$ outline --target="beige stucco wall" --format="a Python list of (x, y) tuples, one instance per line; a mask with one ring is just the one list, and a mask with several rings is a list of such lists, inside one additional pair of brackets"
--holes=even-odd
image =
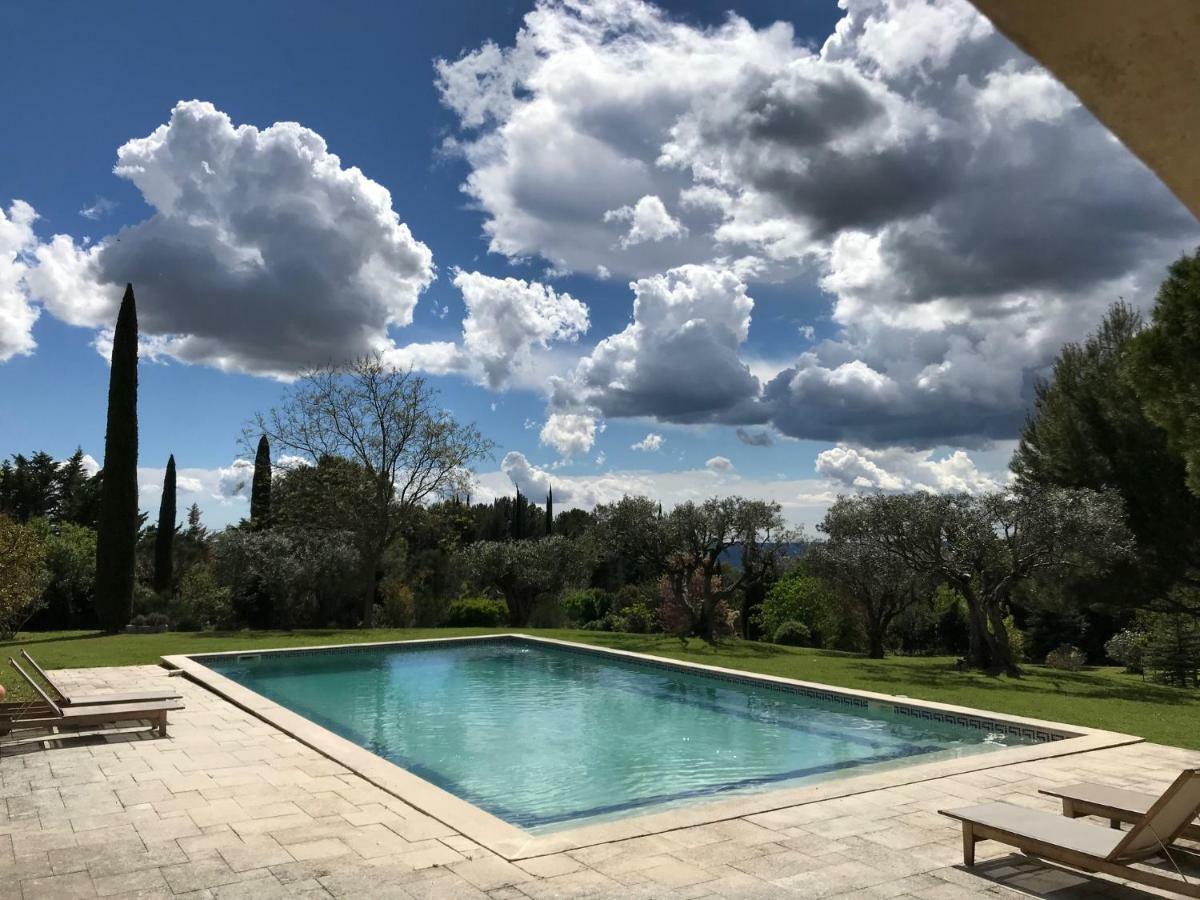
[(1126, 145), (1150, 167), (1199, 219), (1200, 215), (1200, 0), (971, 0), (1006, 36), (1054, 73)]

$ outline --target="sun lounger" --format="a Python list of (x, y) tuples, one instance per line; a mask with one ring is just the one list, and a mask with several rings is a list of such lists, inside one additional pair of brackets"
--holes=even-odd
[[(1146, 814), (1158, 798), (1151, 794), (1092, 783), (1077, 783), (1058, 788), (1039, 790), (1042, 794), (1060, 799), (1062, 803), (1062, 814), (1067, 817), (1094, 816), (1108, 818), (1113, 828), (1119, 828), (1122, 823), (1136, 823)], [(1194, 821), (1182, 830), (1179, 837), (1200, 842), (1200, 823)]]
[(1156, 856), (1163, 856), (1172, 862), (1170, 846), (1200, 812), (1200, 768), (1184, 771), (1133, 825), (1130, 831), (1117, 831), (1047, 812), (1004, 803), (991, 803), (940, 812), (962, 823), (964, 866), (973, 866), (975, 844), (982, 840), (993, 840), (1016, 848), (1032, 856), (1087, 872), (1100, 872), (1156, 888), (1200, 898), (1200, 883), (1184, 880), (1132, 864)]
[(52, 729), (68, 730), (108, 725), (124, 721), (147, 721), (163, 736), (167, 735), (168, 712), (183, 709), (183, 704), (176, 700), (164, 700), (102, 705), (61, 707), (51, 699), (13, 658), (8, 661), (42, 699), (40, 703), (21, 704), (9, 703), (0, 710), (0, 737), (19, 730)]
[(166, 688), (154, 689), (143, 691), (81, 695), (68, 695), (33, 658), (28, 652), (22, 649), (21, 654), (37, 673), (53, 690), (58, 696), (58, 705), (64, 707), (134, 703), (177, 699), (181, 696), (177, 690)]

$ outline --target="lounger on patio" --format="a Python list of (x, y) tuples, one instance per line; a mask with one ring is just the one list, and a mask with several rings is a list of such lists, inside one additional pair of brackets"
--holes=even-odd
[(1087, 872), (1101, 872), (1120, 878), (1200, 899), (1200, 883), (1133, 866), (1132, 863), (1158, 856), (1170, 858), (1173, 851), (1182, 858), (1186, 855), (1168, 848), (1200, 812), (1200, 768), (1183, 772), (1134, 824), (1129, 832), (1117, 831), (1051, 813), (1003, 803), (991, 803), (940, 812), (962, 823), (964, 866), (974, 866), (974, 846), (980, 840), (993, 840), (1015, 847), (1029, 855)]
[(74, 729), (108, 725), (123, 721), (148, 721), (163, 736), (167, 735), (168, 712), (183, 709), (184, 705), (176, 700), (165, 700), (76, 707), (59, 707), (20, 666), (13, 658), (8, 661), (41, 698), (41, 702), (24, 704), (8, 703), (0, 710), (0, 737), (19, 730), (44, 729)]
[(181, 696), (177, 690), (170, 688), (165, 688), (142, 691), (80, 695), (68, 695), (33, 658), (26, 650), (22, 649), (21, 654), (37, 673), (53, 690), (59, 696), (58, 704), (63, 707), (72, 706), (106, 705), (177, 699)]
[[(1140, 820), (1158, 799), (1155, 795), (1093, 783), (1077, 783), (1058, 788), (1039, 790), (1043, 794), (1062, 800), (1062, 815), (1072, 818), (1089, 815), (1108, 818), (1113, 828), (1119, 828), (1122, 823), (1134, 823)], [(1192, 822), (1181, 831), (1180, 837), (1200, 842), (1200, 822)]]

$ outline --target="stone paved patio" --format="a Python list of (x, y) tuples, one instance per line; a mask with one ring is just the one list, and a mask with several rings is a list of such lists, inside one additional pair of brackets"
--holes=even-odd
[[(1200, 753), (1144, 744), (1013, 765), (510, 863), (217, 696), (183, 679), (175, 679), (188, 708), (173, 715), (169, 738), (117, 733), (3, 750), (0, 768), (0, 898), (137, 897), (305, 897), (494, 898), (642, 897), (649, 898), (889, 897), (949, 898), (1014, 896), (1138, 898), (1156, 893), (1045, 866), (990, 843), (979, 844), (977, 868), (962, 870), (960, 835), (954, 823), (936, 814), (938, 808), (996, 799), (1056, 810), (1037, 788), (1086, 779), (1157, 791), (1187, 766), (1200, 766)], [(59, 671), (63, 684), (83, 690), (127, 690), (167, 681), (157, 666)]]

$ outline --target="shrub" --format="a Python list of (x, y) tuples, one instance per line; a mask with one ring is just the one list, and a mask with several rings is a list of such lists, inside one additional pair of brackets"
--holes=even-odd
[(428, 591), (417, 591), (414, 597), (414, 627), (437, 627), (444, 623), (451, 600), (447, 597)]
[(652, 608), (657, 605), (658, 595), (655, 585), (624, 584), (612, 595), (613, 599), (612, 605), (613, 611), (620, 613), (633, 606), (648, 606)]
[(50, 578), (43, 593), (47, 607), (30, 624), (32, 628), (71, 629), (95, 625), (94, 586), (96, 547), (96, 532), (90, 528), (64, 521), (58, 524), (56, 535), (45, 518), (28, 523), (39, 527), (46, 549), (46, 566)]
[(382, 602), (376, 609), (374, 619), (381, 627), (392, 628), (405, 628), (412, 627), (415, 617), (415, 604), (412, 589), (396, 577), (387, 577), (380, 583), (379, 590)]
[(153, 628), (165, 630), (169, 625), (169, 620), (166, 614), (159, 612), (153, 612), (146, 614), (141, 614), (133, 616), (130, 621), (129, 625), (135, 628)]
[(156, 612), (162, 612), (166, 610), (171, 602), (169, 596), (157, 592), (146, 582), (139, 579), (134, 585), (131, 609), (131, 625), (133, 617), (143, 617), (148, 614)]
[(232, 626), (234, 617), (230, 589), (218, 584), (211, 569), (206, 565), (198, 564), (190, 567), (180, 580), (178, 601), (174, 610), (174, 628), (184, 631), (212, 630)]
[(508, 608), (503, 602), (482, 597), (468, 597), (453, 601), (448, 607), (445, 625), (449, 627), (493, 627), (503, 624), (508, 619)]
[(654, 585), (625, 584), (612, 594), (613, 631), (643, 634), (657, 630), (659, 617), (659, 593)]
[(1200, 619), (1186, 614), (1157, 614), (1150, 618), (1150, 630), (1144, 656), (1145, 669), (1155, 681), (1182, 687), (1200, 686)]
[(45, 567), (46, 545), (32, 527), (20, 524), (4, 515), (0, 515), (0, 640), (10, 640), (26, 621), (43, 605), (42, 593), (50, 574)]
[(1020, 662), (1026, 660), (1025, 643), (1026, 645), (1025, 635), (1016, 625), (1011, 614), (1004, 619), (1004, 624), (1007, 634), (1013, 662)]
[(254, 628), (290, 627), (291, 589), (297, 575), (298, 565), (292, 543), (284, 533), (272, 530), (257, 532), (229, 530), (217, 537), (214, 543), (214, 570), (220, 583), (229, 588), (233, 612), (239, 622)]
[(609, 613), (599, 619), (593, 620), (585, 623), (580, 627), (587, 630), (608, 631), (616, 631), (620, 630), (620, 620), (613, 613)]
[(1105, 645), (1105, 652), (1110, 659), (1123, 665), (1127, 672), (1139, 674), (1143, 672), (1143, 659), (1149, 637), (1144, 631), (1131, 628), (1127, 628), (1113, 636)]
[(781, 624), (775, 632), (773, 637), (774, 643), (787, 646), (807, 646), (811, 640), (811, 634), (809, 629), (804, 623), (796, 621), (788, 621)]
[(536, 605), (530, 613), (527, 625), (534, 628), (560, 628), (569, 627), (570, 624), (564, 611), (562, 598), (554, 594), (547, 594)]
[(1078, 671), (1086, 664), (1085, 654), (1077, 648), (1068, 644), (1063, 644), (1050, 652), (1044, 660), (1047, 667), (1069, 671)]
[(1052, 653), (1066, 646), (1079, 648), (1086, 629), (1086, 624), (1082, 615), (1074, 610), (1064, 610), (1053, 608), (1037, 608), (1032, 610), (1024, 622), (1026, 650), (1031, 659), (1046, 658)]
[(254, 628), (324, 627), (330, 623), (355, 621), (358, 601), (362, 587), (360, 558), (348, 533), (334, 532), (307, 535), (299, 532), (288, 534), (272, 529), (261, 531), (230, 530), (219, 536), (214, 545), (214, 565), (219, 582), (230, 588), (234, 612), (239, 621)]
[(965, 608), (965, 602), (960, 594), (946, 585), (940, 585), (934, 595), (934, 607), (938, 610), (936, 628), (936, 639), (938, 647), (942, 652), (953, 655), (963, 655), (970, 649), (970, 630)]
[(809, 631), (811, 644), (815, 646), (830, 646), (839, 642), (839, 636), (845, 630), (839, 622), (841, 607), (824, 581), (798, 568), (789, 572), (769, 589), (762, 603), (752, 617), (752, 621), (764, 636), (773, 637), (782, 625), (789, 622), (803, 623)]
[(629, 633), (641, 634), (648, 633), (653, 630), (657, 622), (657, 610), (643, 600), (625, 605), (618, 616), (618, 625), (617, 630)]
[(937, 629), (937, 618), (935, 608), (930, 603), (914, 603), (899, 611), (885, 635), (885, 647), (889, 652), (910, 655), (932, 654), (936, 652), (938, 642)]
[(605, 591), (593, 588), (571, 590), (562, 597), (562, 608), (568, 620), (574, 624), (588, 627), (588, 623), (596, 622), (604, 619), (613, 610), (613, 597)]

